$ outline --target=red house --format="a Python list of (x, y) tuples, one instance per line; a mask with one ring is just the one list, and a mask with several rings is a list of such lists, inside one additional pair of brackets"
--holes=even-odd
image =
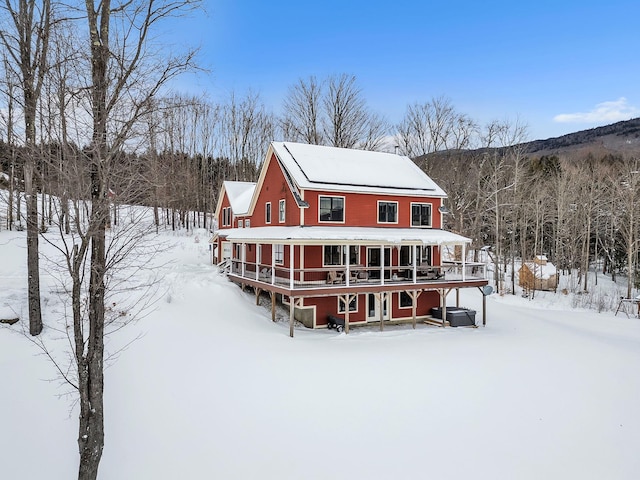
[(292, 336), (294, 318), (311, 328), (326, 327), (330, 316), (343, 321), (346, 332), (350, 326), (375, 322), (382, 329), (386, 322), (436, 321), (429, 315), (432, 307), (446, 307), (446, 295), (454, 289), (487, 286), (484, 264), (466, 263), (466, 248), (471, 239), (442, 230), (442, 203), (446, 195), (410, 158), (393, 154), (284, 142), (271, 142), (257, 183), (224, 182), (215, 211), (218, 229), (212, 241), (215, 245), (214, 261), (227, 269), (229, 279), (243, 286), (252, 286), (257, 295), (270, 292), (274, 317), (276, 299), (289, 305)]

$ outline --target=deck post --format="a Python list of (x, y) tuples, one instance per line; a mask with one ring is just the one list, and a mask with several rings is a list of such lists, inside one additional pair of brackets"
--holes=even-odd
[(381, 285), (384, 285), (384, 279), (385, 269), (384, 271), (385, 266), (384, 245), (380, 245), (380, 262), (381, 264), (380, 269), (381, 281)]
[(241, 275), (244, 279), (245, 276), (246, 270), (246, 243), (242, 243), (241, 258)]
[(294, 318), (295, 302), (295, 298), (291, 297), (289, 299), (289, 313), (290, 317), (289, 321), (290, 325), (290, 337), (293, 338), (294, 336)]
[(412, 300), (412, 326), (414, 330), (416, 328), (417, 306), (417, 300), (420, 295), (423, 292), (414, 290), (409, 292), (408, 293)]
[(458, 288), (456, 288), (456, 307), (460, 307), (460, 289)]
[(483, 326), (486, 326), (486, 294), (485, 296), (483, 292), (483, 306), (482, 304), (483, 312)]
[(276, 274), (275, 265), (276, 267), (275, 260), (275, 244), (271, 244), (271, 284), (275, 286), (275, 278)]
[(350, 310), (349, 306), (350, 302), (350, 296), (351, 295), (347, 294), (343, 296), (343, 297), (345, 308), (345, 334), (348, 334), (349, 332), (350, 314)]
[(446, 327), (446, 319), (447, 315), (446, 306), (446, 300), (447, 292), (443, 289), (441, 290), (442, 306), (442, 328)]
[(270, 293), (271, 303), (271, 313), (272, 321), (275, 322), (276, 318), (276, 295), (275, 291), (271, 291)]
[(412, 274), (414, 284), (417, 283), (417, 246), (414, 244), (412, 247), (413, 271)]
[(343, 251), (346, 258), (345, 259), (345, 263), (346, 269), (345, 274), (346, 278), (345, 280), (345, 284), (348, 288), (350, 285), (350, 267), (349, 246), (345, 245), (343, 245)]
[(385, 292), (379, 292), (381, 293), (376, 293), (376, 297), (378, 297), (379, 304), (380, 310), (380, 331), (384, 331), (384, 302)]
[(462, 281), (466, 281), (466, 243), (463, 243), (462, 246)]
[(257, 243), (255, 244), (256, 248), (256, 263), (255, 280), (259, 280), (260, 269), (261, 257), (261, 245)]
[(295, 261), (294, 254), (294, 245), (293, 243), (289, 245), (289, 251), (290, 273), (290, 289), (293, 290), (294, 286), (294, 265)]
[(262, 289), (255, 287), (256, 303), (256, 305), (259, 305), (259, 299), (262, 292)]

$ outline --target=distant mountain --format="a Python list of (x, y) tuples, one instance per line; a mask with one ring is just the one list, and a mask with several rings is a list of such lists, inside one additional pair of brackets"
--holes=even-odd
[(524, 144), (527, 153), (541, 155), (568, 153), (579, 151), (588, 150), (594, 153), (610, 153), (614, 154), (625, 153), (640, 153), (640, 117), (630, 120), (618, 122), (610, 125), (580, 131), (549, 139), (532, 141)]

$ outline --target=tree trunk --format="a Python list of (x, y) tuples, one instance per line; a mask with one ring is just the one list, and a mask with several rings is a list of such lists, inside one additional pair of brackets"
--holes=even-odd
[(29, 327), (29, 331), (32, 336), (39, 335), (43, 328), (41, 313), (39, 275), (38, 230), (38, 225), (37, 196), (33, 191), (33, 160), (29, 154), (24, 169), (27, 216), (27, 260), (28, 282)]

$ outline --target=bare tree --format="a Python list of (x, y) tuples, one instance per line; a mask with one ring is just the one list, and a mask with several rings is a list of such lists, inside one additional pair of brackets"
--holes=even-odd
[(49, 0), (30, 1), (18, 0), (17, 6), (10, 0), (5, 0), (4, 7), (10, 18), (12, 31), (0, 30), (0, 38), (16, 69), (23, 100), (22, 104), (25, 124), (25, 141), (26, 155), (24, 167), (24, 175), (27, 210), (27, 252), (29, 313), (30, 335), (38, 335), (43, 329), (40, 299), (40, 283), (38, 249), (38, 227), (37, 194), (34, 190), (34, 182), (37, 150), (36, 143), (36, 110), (47, 68), (47, 55), (51, 22), (51, 5)]
[(384, 121), (368, 109), (360, 88), (357, 85), (355, 76), (346, 74), (329, 77), (327, 81), (327, 89), (322, 101), (324, 112), (322, 124), (325, 140), (328, 145), (345, 148), (369, 148), (378, 147), (386, 129)]
[(320, 124), (322, 112), (323, 85), (314, 76), (310, 76), (307, 80), (300, 78), (298, 82), (291, 86), (289, 88), (283, 104), (284, 116), (281, 121), (283, 130), (286, 132), (285, 137), (290, 140), (309, 144), (322, 145), (324, 141)]
[(257, 94), (250, 92), (243, 98), (238, 99), (235, 93), (231, 94), (227, 101), (222, 107), (221, 132), (222, 143), (221, 155), (229, 159), (236, 169), (235, 180), (250, 181), (257, 180), (258, 171), (263, 158), (265, 145), (273, 139), (275, 122), (273, 115), (269, 113)]
[(424, 103), (414, 103), (407, 106), (407, 110), (403, 119), (396, 127), (396, 142), (404, 154), (413, 158), (421, 157), (432, 152), (451, 149), (461, 149), (468, 148), (474, 143), (478, 128), (475, 122), (466, 115), (457, 112), (449, 99), (441, 96)]
[[(80, 407), (78, 443), (80, 458), (78, 479), (83, 480), (96, 479), (104, 444), (104, 414), (103, 391), (105, 316), (105, 296), (108, 289), (107, 274), (120, 266), (122, 249), (112, 250), (107, 242), (106, 232), (109, 216), (109, 197), (110, 185), (122, 191), (124, 179), (132, 177), (133, 166), (127, 165), (123, 150), (133, 148), (142, 131), (144, 117), (149, 114), (154, 105), (153, 99), (170, 79), (193, 67), (194, 51), (175, 54), (169, 51), (155, 51), (151, 34), (157, 23), (169, 17), (183, 14), (198, 4), (190, 0), (173, 2), (141, 1), (112, 6), (110, 0), (96, 2), (87, 0), (85, 4), (88, 36), (87, 43), (89, 80), (85, 91), (91, 125), (90, 141), (82, 155), (88, 174), (89, 191), (85, 226), (69, 250), (67, 265), (71, 283), (74, 358), (77, 369), (77, 387)], [(87, 281), (82, 267), (88, 263), (89, 276)], [(82, 307), (85, 301), (87, 306), (86, 314)]]

